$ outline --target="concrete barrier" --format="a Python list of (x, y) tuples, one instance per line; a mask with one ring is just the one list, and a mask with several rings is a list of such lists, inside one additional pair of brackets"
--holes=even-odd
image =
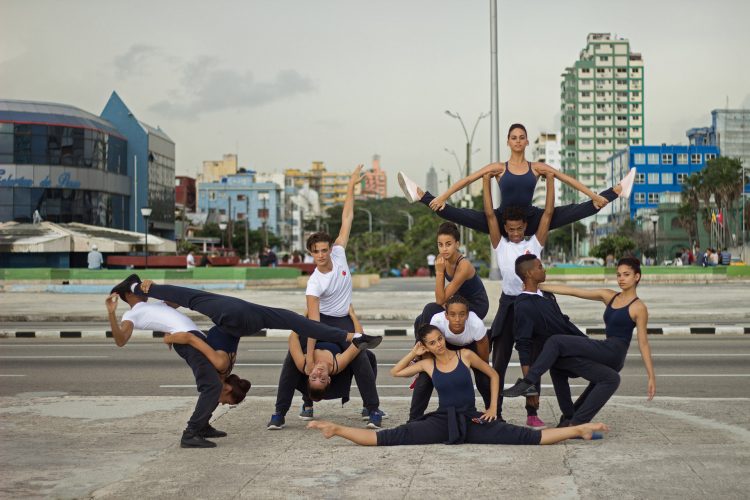
[(368, 275), (352, 275), (353, 288), (358, 289), (369, 288), (371, 284), (370, 279)]

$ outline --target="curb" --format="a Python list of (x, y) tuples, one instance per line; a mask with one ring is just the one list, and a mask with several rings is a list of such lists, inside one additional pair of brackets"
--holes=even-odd
[[(64, 339), (87, 338), (112, 338), (111, 330), (17, 330), (15, 331), (0, 331), (0, 338), (57, 338)], [(648, 334), (669, 336), (678, 335), (750, 335), (750, 326), (733, 325), (729, 326), (708, 327), (704, 326), (689, 327), (685, 326), (648, 328)], [(405, 328), (379, 329), (366, 329), (366, 333), (373, 336), (396, 337), (404, 337), (411, 336), (411, 330)], [(256, 333), (254, 337), (285, 338), (290, 334), (288, 330), (267, 329)], [(165, 332), (155, 331), (150, 332), (138, 331), (132, 333), (132, 338), (141, 339), (162, 338)], [(598, 327), (580, 328), (588, 335), (601, 335), (605, 333), (604, 328)]]

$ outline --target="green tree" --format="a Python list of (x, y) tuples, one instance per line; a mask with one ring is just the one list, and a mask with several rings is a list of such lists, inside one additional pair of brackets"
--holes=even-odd
[(617, 235), (611, 235), (601, 239), (598, 245), (594, 246), (590, 251), (590, 255), (599, 258), (606, 259), (607, 255), (613, 255), (617, 259), (629, 254), (635, 249), (636, 245), (634, 241), (629, 237)]
[[(549, 253), (569, 253), (571, 250), (571, 225), (567, 225), (550, 231), (548, 236), (546, 246), (549, 250)], [(573, 231), (578, 237), (579, 241), (584, 239), (587, 235), (586, 226), (580, 222), (575, 222)]]

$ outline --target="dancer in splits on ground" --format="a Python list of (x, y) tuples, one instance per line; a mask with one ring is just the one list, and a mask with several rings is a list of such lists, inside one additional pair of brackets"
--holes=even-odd
[[(433, 325), (426, 325), (418, 330), (419, 342), (391, 370), (391, 375), (408, 378), (424, 371), (432, 378), (440, 400), (438, 411), (392, 429), (378, 431), (348, 427), (324, 421), (315, 421), (308, 424), (308, 428), (319, 429), (326, 438), (339, 436), (360, 445), (375, 446), (446, 444), (503, 444), (526, 445), (552, 444), (569, 439), (576, 438), (591, 439), (595, 431), (608, 431), (605, 424), (585, 424), (573, 427), (536, 430), (505, 423), (496, 419), (497, 397), (499, 386), (499, 378), (496, 372), (470, 350), (453, 351), (446, 348), (443, 334)], [(487, 411), (481, 413), (476, 410), (473, 385), (470, 370), (473, 366), (490, 377), (493, 390), (492, 402)], [(431, 353), (431, 358), (411, 364), (413, 357)]]

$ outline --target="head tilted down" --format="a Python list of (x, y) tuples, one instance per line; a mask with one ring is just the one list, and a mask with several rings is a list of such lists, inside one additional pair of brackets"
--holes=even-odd
[(235, 405), (241, 403), (245, 398), (251, 386), (250, 381), (241, 378), (235, 374), (231, 374), (225, 379), (219, 402), (223, 404), (230, 404)]
[(519, 243), (523, 241), (525, 236), (525, 232), (527, 228), (527, 209), (519, 206), (509, 206), (504, 209), (502, 217), (503, 219), (503, 228), (510, 242), (515, 243)]

